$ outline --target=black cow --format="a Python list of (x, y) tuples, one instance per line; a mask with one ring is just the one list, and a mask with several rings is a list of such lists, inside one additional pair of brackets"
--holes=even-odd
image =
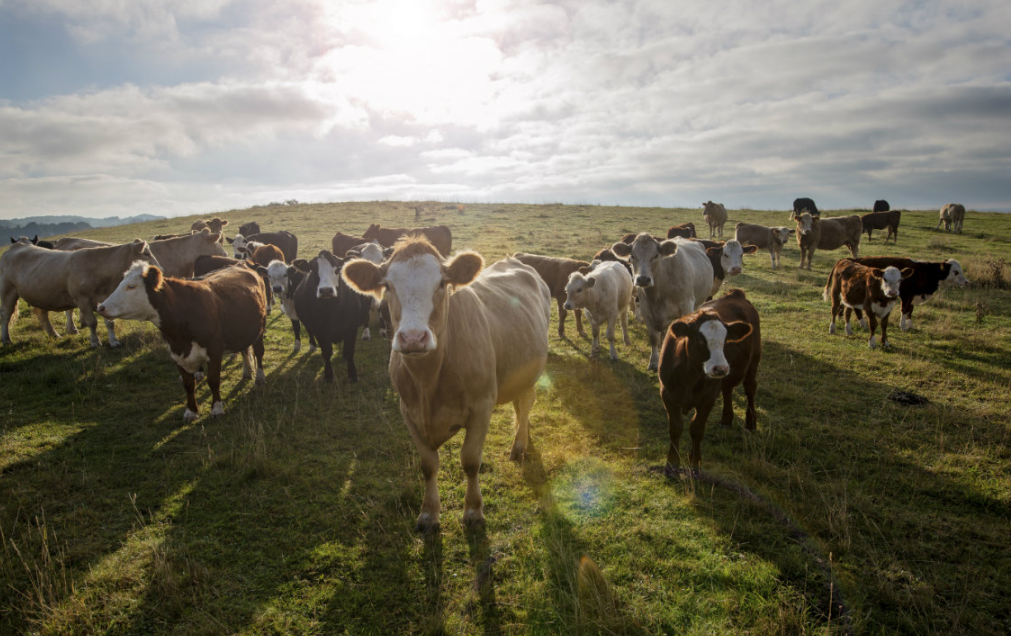
[[(271, 291), (279, 301), (283, 313), (290, 319), (294, 338), (293, 353), (299, 352), (301, 347), (301, 323), (294, 302), (295, 294), (307, 275), (293, 266), (288, 265), (276, 259), (268, 264), (268, 284)], [(310, 354), (316, 350), (317, 346), (316, 340), (313, 334), (307, 331), (310, 345), (309, 350)]]
[(873, 207), (872, 212), (885, 212), (890, 210), (890, 204), (885, 200), (876, 200)]
[(790, 217), (792, 219), (800, 216), (805, 209), (810, 213), (812, 217), (818, 217), (820, 214), (814, 201), (809, 198), (796, 198), (793, 203), (793, 210)]
[(324, 360), (324, 379), (331, 382), (334, 376), (330, 358), (333, 352), (333, 343), (343, 342), (343, 357), (347, 365), (349, 382), (357, 382), (358, 376), (354, 361), (354, 354), (358, 327), (368, 323), (372, 297), (360, 294), (349, 287), (340, 274), (344, 261), (328, 250), (323, 250), (312, 260), (297, 259), (291, 264), (306, 276), (294, 293), (294, 307), (298, 317), (311, 335), (315, 337)]
[(875, 229), (887, 229), (887, 233), (885, 241), (894, 236), (894, 240), (897, 244), (897, 231), (901, 218), (901, 210), (894, 210), (892, 211), (872, 212), (861, 216), (862, 230), (868, 234), (868, 242), (872, 237), (872, 231)]
[(261, 229), (257, 222), (253, 221), (254, 222), (248, 222), (240, 226), (238, 232), (240, 234), (247, 237), (252, 235), (261, 233)]

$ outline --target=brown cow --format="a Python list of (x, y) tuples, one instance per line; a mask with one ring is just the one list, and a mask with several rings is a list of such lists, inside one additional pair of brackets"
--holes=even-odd
[(191, 231), (199, 232), (204, 229), (209, 229), (211, 233), (218, 234), (219, 236), (218, 240), (221, 241), (221, 237), (223, 234), (223, 226), (228, 225), (228, 221), (215, 217), (216, 218), (205, 220), (198, 220), (192, 223), (191, 227)]
[(207, 383), (212, 393), (211, 416), (218, 416), (224, 413), (220, 390), (221, 361), (226, 352), (242, 352), (244, 365), (243, 380), (252, 379), (255, 358), (257, 385), (265, 382), (262, 361), (264, 351), (263, 338), (267, 317), (265, 285), (260, 275), (245, 267), (229, 267), (210, 273), (202, 280), (192, 281), (162, 276), (161, 269), (139, 261), (130, 267), (113, 293), (98, 306), (98, 313), (107, 318), (151, 321), (159, 328), (182, 377), (187, 396), (187, 406), (182, 418), (187, 422), (195, 420), (198, 414), (195, 392), (195, 374), (207, 364)]
[(426, 490), (416, 528), (429, 532), (439, 526), (440, 504), (438, 484), (439, 448), (462, 428), (465, 432), (460, 458), (467, 480), (463, 522), (468, 527), (484, 525), (483, 502), (478, 481), (482, 450), (495, 404), (512, 403), (515, 411), (515, 436), (510, 459), (523, 461), (529, 442), (529, 414), (535, 399), (537, 381), (546, 366), (551, 292), (533, 268), (509, 257), (483, 269), (483, 258), (474, 252), (464, 252), (446, 261), (426, 239), (411, 237), (398, 242), (391, 258), (379, 266), (364, 259), (351, 261), (341, 270), (345, 279), (358, 290), (378, 296), (385, 292), (391, 311), (395, 331), (389, 365), (392, 388), (400, 395), (402, 415), (420, 455)]
[(677, 471), (681, 466), (680, 439), (683, 429), (682, 415), (695, 408), (689, 428), (693, 446), (688, 459), (692, 469), (698, 470), (701, 457), (700, 446), (708, 417), (719, 394), (723, 396), (722, 426), (730, 426), (733, 421), (732, 391), (743, 381), (747, 402), (745, 426), (748, 431), (755, 431), (757, 419), (755, 400), (757, 389), (757, 376), (762, 350), (759, 314), (741, 289), (734, 289), (718, 299), (705, 303), (697, 312), (680, 318), (671, 324), (664, 340), (660, 356), (659, 375), (661, 398), (668, 415), (670, 443), (666, 467), (667, 471)]
[[(564, 326), (567, 312), (564, 306), (566, 298), (566, 287), (571, 273), (583, 270), (589, 271), (590, 263), (572, 259), (521, 253), (516, 253), (512, 257), (530, 266), (536, 271), (548, 286), (552, 296), (556, 300), (559, 313), (559, 322), (557, 332), (560, 339), (565, 337)], [(582, 322), (582, 310), (577, 308), (574, 312), (578, 335), (585, 336)]]
[(942, 262), (927, 262), (897, 257), (877, 256), (879, 257), (863, 257), (855, 260), (862, 265), (883, 269), (892, 266), (904, 270), (908, 268), (913, 270), (913, 275), (903, 280), (899, 290), (899, 296), (901, 303), (901, 311), (900, 326), (903, 331), (909, 330), (912, 326), (911, 316), (915, 305), (928, 301), (941, 287), (953, 285), (964, 287), (968, 284), (963, 268), (957, 260), (952, 259)]
[(953, 228), (955, 233), (961, 233), (966, 210), (963, 204), (948, 203), (940, 210), (938, 223), (934, 230), (938, 230), (943, 221), (946, 231), (952, 231)]
[(339, 258), (345, 258), (347, 250), (364, 243), (370, 242), (364, 238), (352, 235), (344, 234), (338, 230), (332, 238), (332, 253)]
[(716, 236), (718, 230), (718, 235), (722, 238), (723, 232), (723, 228), (728, 218), (726, 210), (724, 205), (720, 203), (714, 203), (711, 200), (703, 204), (703, 216), (709, 226), (710, 234), (710, 239)]
[(686, 222), (684, 223), (670, 227), (667, 232), (667, 238), (670, 239), (679, 236), (685, 238), (696, 238), (697, 236), (695, 225), (691, 222)]
[(789, 237), (796, 230), (786, 227), (767, 227), (762, 225), (738, 222), (735, 229), (735, 238), (743, 245), (752, 245), (758, 248), (765, 248), (769, 250), (772, 261), (772, 268), (777, 269), (780, 263), (782, 249)]
[(284, 254), (280, 248), (274, 245), (262, 244), (256, 244), (255, 246), (251, 245), (252, 252), (249, 258), (254, 264), (266, 267), (274, 260), (279, 260), (284, 261)]
[(901, 210), (893, 210), (889, 211), (873, 212), (861, 216), (862, 229), (867, 233), (869, 242), (872, 238), (872, 231), (875, 229), (887, 229), (887, 233), (885, 241), (894, 236), (894, 242), (897, 243), (897, 231), (901, 218)]
[(448, 257), (452, 248), (452, 234), (449, 228), (444, 225), (415, 228), (383, 228), (378, 224), (371, 224), (363, 235), (365, 241), (377, 240), (383, 247), (392, 247), (403, 236), (424, 236), (444, 257)]
[(841, 217), (825, 218), (814, 216), (806, 212), (797, 217), (797, 238), (801, 253), (800, 268), (804, 268), (805, 260), (807, 264), (807, 269), (811, 269), (812, 258), (816, 249), (836, 249), (845, 245), (849, 250), (853, 258), (857, 258), (860, 240), (862, 233), (862, 224), (859, 216), (855, 215)]
[(844, 258), (837, 261), (830, 274), (823, 293), (824, 299), (832, 304), (829, 334), (835, 334), (835, 320), (845, 306), (845, 329), (847, 335), (853, 335), (850, 320), (854, 310), (862, 327), (869, 327), (861, 314), (866, 313), (869, 324), (870, 337), (867, 345), (872, 349), (877, 347), (875, 332), (879, 318), (881, 325), (881, 346), (888, 347), (887, 328), (890, 314), (900, 295), (900, 283), (914, 274), (911, 268), (900, 270), (892, 265), (883, 269), (864, 266), (851, 259)]

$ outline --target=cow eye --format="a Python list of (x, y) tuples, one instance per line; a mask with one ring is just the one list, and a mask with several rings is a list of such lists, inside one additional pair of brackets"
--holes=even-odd
[(132, 290), (136, 288), (136, 285), (134, 284), (128, 284), (126, 287), (127, 290)]
[(441, 280), (439, 286), (439, 288), (440, 290), (445, 289), (446, 285), (446, 281), (445, 280)]

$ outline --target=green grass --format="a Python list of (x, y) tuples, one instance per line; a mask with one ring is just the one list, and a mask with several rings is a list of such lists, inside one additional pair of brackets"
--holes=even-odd
[[(183, 425), (184, 393), (158, 332), (149, 324), (121, 323), (122, 348), (91, 350), (85, 333), (50, 342), (25, 307), (10, 331), (16, 344), (0, 352), (0, 634), (828, 634), (1005, 634), (1011, 630), (1009, 427), (1011, 375), (1011, 298), (1005, 261), (1011, 258), (1011, 216), (969, 212), (963, 236), (933, 231), (937, 211), (904, 212), (898, 245), (864, 241), (860, 253), (960, 259), (974, 285), (944, 291), (914, 312), (914, 331), (902, 333), (894, 320), (890, 351), (868, 350), (866, 331), (830, 337), (822, 287), (832, 264), (846, 252), (817, 252), (813, 271), (797, 271), (797, 246), (786, 247), (781, 270), (771, 270), (767, 253), (750, 256), (733, 284), (744, 288), (762, 316), (764, 341), (756, 434), (743, 432), (744, 393), (735, 392), (736, 424), (727, 430), (711, 420), (702, 446), (705, 480), (665, 479), (652, 469), (666, 458), (667, 427), (642, 323), (632, 323), (632, 348), (618, 344), (619, 362), (589, 356), (589, 339), (551, 334), (548, 366), (532, 415), (532, 449), (525, 464), (510, 463), (511, 409), (496, 409), (485, 449), (481, 478), (488, 524), (472, 534), (460, 527), (465, 480), (459, 464), (460, 435), (442, 449), (441, 495), (444, 508), (441, 533), (425, 537), (412, 532), (423, 494), (420, 468), (386, 372), (388, 341), (359, 342), (356, 356), (361, 382), (349, 385), (338, 360), (334, 385), (322, 382), (319, 353), (292, 355), (289, 325), (276, 310), (268, 322), (265, 388), (239, 383), (240, 361), (227, 365), (222, 386), (227, 415), (210, 420), (207, 386), (198, 389), (202, 418)], [(222, 213), (232, 231), (245, 220), (297, 233), (302, 257), (327, 247), (335, 230), (359, 235), (372, 221), (397, 226), (443, 223), (453, 228), (455, 249), (477, 249), (490, 261), (516, 250), (585, 258), (629, 231), (661, 232), (688, 219), (703, 227), (700, 210), (556, 205), (465, 205), (424, 202), (423, 221), (414, 222), (414, 203), (368, 202), (260, 207)], [(190, 218), (87, 232), (93, 238), (121, 241), (189, 228)], [(727, 233), (737, 221), (785, 225), (787, 212), (732, 211)], [(894, 388), (929, 397), (927, 406), (906, 407), (886, 399)], [(832, 607), (842, 597), (850, 625)]]

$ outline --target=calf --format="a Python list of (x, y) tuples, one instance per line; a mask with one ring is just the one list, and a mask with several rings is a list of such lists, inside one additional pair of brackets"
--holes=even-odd
[[(377, 241), (373, 241), (354, 246), (345, 253), (347, 258), (362, 258), (379, 265), (391, 254), (387, 253), (393, 248), (383, 248)], [(380, 323), (380, 336), (387, 339), (391, 326), (389, 311), (382, 301), (373, 297), (370, 311), (363, 325), (362, 340), (371, 340), (369, 324), (373, 315), (378, 316)]]
[(618, 360), (614, 343), (615, 321), (620, 321), (624, 344), (629, 347), (631, 343), (628, 333), (628, 311), (632, 305), (632, 294), (633, 286), (631, 277), (625, 268), (617, 262), (597, 263), (587, 274), (578, 270), (570, 273), (565, 289), (566, 297), (564, 309), (576, 311), (586, 309), (592, 332), (592, 344), (591, 353), (596, 354), (600, 350), (599, 333), (601, 324), (607, 322), (605, 334), (609, 342), (609, 354), (611, 360)]
[(242, 259), (250, 256), (252, 250), (248, 249), (247, 243), (252, 242), (276, 246), (282, 251), (285, 262), (290, 263), (297, 257), (298, 245), (298, 238), (288, 230), (278, 232), (265, 232), (247, 236), (238, 233), (234, 238), (228, 238), (227, 241), (232, 244), (235, 258)]
[(796, 230), (788, 227), (770, 227), (754, 224), (739, 222), (735, 228), (735, 239), (743, 245), (751, 245), (757, 248), (768, 248), (772, 263), (772, 269), (777, 269), (780, 263), (782, 249), (788, 239)]
[(202, 220), (198, 220), (192, 223), (191, 227), (191, 231), (195, 232), (199, 232), (205, 229), (209, 229), (210, 233), (218, 235), (218, 241), (220, 242), (224, 226), (228, 225), (228, 221), (216, 217), (212, 219)]
[[(565, 337), (564, 329), (568, 308), (566, 304), (566, 287), (573, 273), (582, 270), (589, 271), (590, 263), (578, 260), (522, 253), (517, 253), (512, 256), (519, 261), (533, 268), (548, 286), (552, 296), (556, 301), (559, 314), (559, 321), (557, 331), (559, 339)], [(582, 312), (580, 307), (573, 308), (578, 336), (585, 336), (582, 322)]]
[(376, 240), (385, 247), (393, 247), (397, 240), (404, 236), (424, 236), (444, 257), (448, 256), (452, 248), (452, 234), (450, 228), (444, 225), (415, 228), (383, 228), (378, 224), (371, 224), (362, 236), (368, 241)]
[(620, 257), (628, 258), (632, 266), (640, 303), (640, 310), (650, 336), (651, 352), (648, 370), (657, 370), (659, 351), (664, 332), (672, 321), (697, 309), (710, 294), (714, 283), (714, 269), (701, 244), (680, 238), (659, 241), (647, 233), (640, 233), (631, 245), (619, 242), (612, 245), (611, 250)]
[[(138, 239), (131, 243), (115, 246), (69, 251), (45, 249), (20, 243), (12, 246), (0, 257), (0, 342), (10, 345), (9, 326), (10, 319), (17, 315), (17, 299), (22, 298), (31, 306), (44, 331), (51, 337), (58, 337), (48, 318), (48, 311), (66, 311), (78, 307), (82, 322), (91, 330), (91, 345), (97, 348), (100, 344), (94, 312), (96, 306), (115, 289), (124, 271), (136, 260), (158, 264), (146, 241)], [(106, 320), (110, 347), (119, 346), (112, 320)]]
[(697, 237), (695, 225), (691, 222), (686, 222), (684, 223), (670, 227), (667, 232), (667, 238), (670, 239), (679, 236), (683, 238), (695, 238)]
[(900, 326), (903, 331), (909, 330), (912, 326), (911, 316), (914, 306), (927, 301), (942, 286), (956, 285), (963, 288), (969, 283), (959, 262), (953, 259), (943, 262), (925, 262), (904, 258), (880, 256), (855, 259), (857, 263), (865, 266), (883, 269), (892, 266), (901, 270), (910, 269), (914, 272), (910, 277), (904, 279), (899, 290), (899, 296), (901, 303), (901, 313)]
[[(269, 285), (273, 296), (278, 298), (283, 313), (289, 318), (294, 336), (293, 353), (299, 353), (301, 346), (301, 325), (294, 302), (294, 295), (299, 286), (305, 278), (305, 274), (299, 271), (296, 267), (288, 265), (279, 259), (271, 262), (267, 268)], [(309, 354), (313, 353), (317, 347), (315, 337), (307, 330), (309, 341)]]
[(150, 321), (158, 327), (169, 347), (170, 356), (178, 367), (187, 395), (187, 407), (183, 415), (185, 423), (197, 419), (198, 411), (195, 395), (195, 374), (207, 363), (207, 382), (212, 394), (211, 416), (218, 416), (225, 413), (219, 389), (222, 360), (225, 352), (242, 352), (244, 365), (243, 381), (253, 378), (253, 361), (255, 356), (256, 384), (264, 384), (263, 357), (264, 352), (263, 335), (267, 325), (266, 291), (261, 277), (246, 267), (230, 267), (210, 273), (203, 280), (195, 281), (164, 277), (160, 269), (142, 261), (132, 265), (114, 292), (98, 306), (98, 312), (106, 318)]
[(832, 312), (829, 329), (829, 334), (835, 334), (835, 320), (845, 306), (845, 329), (847, 335), (854, 335), (850, 323), (852, 313), (856, 311), (858, 322), (866, 328), (863, 313), (867, 313), (870, 335), (868, 346), (872, 349), (876, 348), (875, 329), (880, 318), (882, 335), (881, 341), (882, 347), (888, 347), (887, 328), (890, 314), (900, 293), (900, 283), (914, 273), (908, 268), (901, 271), (892, 265), (884, 269), (863, 266), (850, 258), (838, 260), (831, 272), (823, 292), (824, 299), (832, 303)]
[(695, 408), (689, 429), (692, 441), (689, 463), (693, 471), (699, 468), (701, 457), (700, 447), (707, 419), (719, 394), (723, 397), (722, 426), (730, 426), (733, 421), (732, 391), (743, 382), (747, 402), (745, 428), (754, 432), (757, 421), (755, 401), (757, 389), (757, 374), (761, 359), (762, 347), (759, 314), (740, 289), (734, 289), (718, 299), (705, 303), (693, 314), (679, 318), (667, 330), (660, 356), (659, 377), (661, 398), (668, 416), (670, 441), (666, 466), (667, 471), (676, 472), (681, 466), (680, 440), (683, 430), (683, 415)]
[(717, 232), (722, 239), (723, 227), (727, 220), (727, 213), (724, 205), (720, 203), (716, 203), (709, 201), (703, 204), (703, 216), (709, 226), (710, 234), (710, 239), (716, 236)]
[(804, 268), (805, 260), (807, 264), (807, 269), (811, 269), (813, 255), (816, 249), (836, 249), (845, 245), (849, 250), (853, 258), (857, 258), (862, 229), (862, 224), (859, 216), (855, 215), (822, 219), (806, 212), (797, 217), (797, 238), (801, 253), (800, 268)]
[(792, 220), (801, 216), (804, 212), (808, 212), (811, 216), (816, 217), (820, 216), (820, 212), (812, 199), (808, 198), (796, 198), (793, 203), (793, 208), (791, 212), (790, 219)]
[(250, 255), (249, 259), (255, 264), (267, 267), (269, 263), (275, 260), (284, 260), (285, 256), (281, 249), (274, 245), (262, 244), (257, 244)]
[(962, 233), (962, 226), (965, 214), (965, 208), (963, 204), (949, 203), (940, 210), (938, 223), (934, 230), (938, 230), (943, 221), (946, 231), (952, 231), (953, 227), (955, 233)]
[(868, 234), (868, 241), (872, 240), (872, 231), (875, 229), (887, 229), (887, 233), (885, 241), (894, 236), (894, 240), (897, 244), (897, 231), (901, 216), (901, 211), (897, 210), (892, 211), (874, 212), (862, 215), (861, 217), (862, 229)]
[(328, 250), (323, 250), (312, 260), (297, 259), (291, 264), (306, 276), (294, 293), (294, 305), (297, 316), (316, 340), (323, 358), (325, 381), (333, 381), (334, 377), (331, 361), (334, 343), (342, 342), (342, 354), (346, 363), (349, 381), (358, 382), (358, 376), (354, 360), (357, 328), (368, 320), (372, 299), (357, 292), (348, 286), (340, 274), (345, 260), (336, 257)]

